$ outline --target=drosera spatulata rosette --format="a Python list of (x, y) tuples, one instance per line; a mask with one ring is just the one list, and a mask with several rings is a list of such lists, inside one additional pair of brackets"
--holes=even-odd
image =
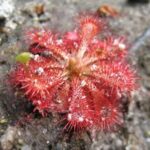
[(122, 112), (119, 105), (122, 103), (122, 96), (126, 94), (128, 96), (131, 92), (137, 88), (136, 81), (137, 79), (135, 71), (127, 62), (127, 46), (123, 38), (110, 36), (105, 38), (98, 38), (97, 35), (103, 31), (103, 21), (95, 15), (87, 15), (79, 17), (79, 25), (72, 31), (68, 32), (61, 37), (58, 38), (52, 31), (45, 29), (37, 29), (29, 31), (27, 36), (30, 42), (29, 47), (29, 52), (26, 52), (17, 56), (17, 66), (11, 73), (11, 81), (24, 92), (29, 101), (35, 106), (35, 110), (38, 110), (44, 117), (47, 113), (52, 112), (65, 113), (68, 122), (64, 128), (72, 129), (76, 130), (93, 128), (99, 130), (108, 131), (112, 130), (117, 126), (122, 124), (123, 120)]

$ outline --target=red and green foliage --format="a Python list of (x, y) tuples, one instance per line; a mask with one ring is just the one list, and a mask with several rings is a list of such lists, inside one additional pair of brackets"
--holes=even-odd
[(134, 71), (127, 62), (127, 46), (123, 38), (110, 36), (105, 38), (98, 38), (97, 35), (103, 31), (103, 21), (99, 18), (93, 15), (88, 15), (79, 18), (79, 25), (74, 31), (68, 32), (63, 36), (58, 38), (52, 31), (46, 30), (33, 30), (28, 33), (29, 43), (29, 50), (32, 54), (32, 57), (27, 64), (18, 63), (16, 69), (11, 74), (13, 81), (13, 83), (23, 91), (28, 99), (43, 116), (50, 112), (66, 113), (66, 118), (68, 122), (65, 128), (82, 129), (88, 129), (93, 128), (103, 130), (112, 130), (117, 125), (122, 124), (122, 113), (120, 109), (120, 105), (122, 100), (122, 96), (126, 94), (127, 95), (136, 88), (136, 76)]

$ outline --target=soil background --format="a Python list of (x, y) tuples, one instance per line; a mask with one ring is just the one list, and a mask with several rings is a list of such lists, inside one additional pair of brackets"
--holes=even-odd
[[(123, 0), (41, 0), (0, 0), (0, 136), (1, 150), (149, 150), (150, 148), (150, 3), (129, 4)], [(130, 62), (136, 69), (140, 77), (139, 80), (139, 87), (138, 91), (132, 93), (129, 104), (125, 104), (126, 108), (125, 122), (124, 126), (115, 133), (95, 133), (94, 131), (90, 132), (78, 133), (62, 132), (64, 126), (60, 124), (57, 121), (60, 120), (60, 115), (54, 114), (50, 114), (44, 118), (37, 113), (32, 114), (33, 107), (27, 101), (22, 94), (13, 91), (7, 82), (7, 78), (8, 74), (15, 64), (15, 56), (19, 53), (26, 50), (27, 46), (25, 43), (25, 38), (23, 33), (29, 29), (35, 27), (52, 29), (57, 32), (63, 33), (74, 28), (74, 19), (79, 13), (95, 11), (103, 4), (107, 4), (117, 10), (120, 16), (114, 17), (107, 17), (109, 24), (109, 29), (116, 35), (122, 35), (126, 37), (130, 46), (129, 51)], [(36, 7), (39, 10), (35, 10)]]

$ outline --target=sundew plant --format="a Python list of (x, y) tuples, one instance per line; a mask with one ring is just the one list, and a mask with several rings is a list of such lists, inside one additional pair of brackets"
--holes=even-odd
[(70, 128), (75, 130), (86, 129), (95, 129), (104, 131), (108, 131), (112, 130), (123, 123), (123, 117), (120, 105), (122, 104), (122, 98), (124, 95), (129, 96), (132, 91), (136, 89), (136, 73), (128, 63), (127, 60), (128, 52), (125, 40), (121, 37), (112, 36), (112, 34), (102, 38), (100, 36), (104, 29), (104, 24), (102, 19), (94, 15), (83, 15), (78, 18), (77, 27), (72, 31), (66, 33), (60, 37), (59, 34), (54, 33), (50, 30), (46, 29), (36, 29), (30, 30), (27, 34), (29, 45), (28, 52), (24, 52), (17, 56), (17, 62), (16, 66), (11, 73), (11, 82), (22, 91), (30, 102), (34, 105), (35, 109), (44, 116), (49, 113), (56, 112), (65, 114), (64, 117), (67, 121), (65, 128)]

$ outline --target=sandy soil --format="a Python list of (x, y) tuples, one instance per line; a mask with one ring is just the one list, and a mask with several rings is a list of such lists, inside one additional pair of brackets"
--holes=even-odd
[[(129, 5), (123, 0), (43, 0), (42, 2), (39, 0), (0, 0), (0, 141), (2, 150), (150, 150), (150, 106), (149, 102), (150, 98), (150, 20), (150, 4)], [(96, 133), (93, 138), (93, 132), (86, 132), (81, 134), (77, 133), (72, 133), (62, 132), (63, 126), (57, 123), (60, 118), (60, 116), (56, 114), (51, 114), (45, 118), (43, 118), (37, 113), (33, 114), (31, 118), (26, 116), (32, 113), (33, 108), (20, 93), (13, 91), (7, 83), (7, 74), (15, 63), (14, 57), (20, 52), (26, 50), (26, 45), (25, 45), (23, 32), (32, 27), (41, 27), (39, 28), (47, 27), (59, 32), (64, 33), (64, 32), (72, 29), (74, 25), (74, 16), (77, 16), (79, 13), (84, 12), (96, 11), (101, 4), (108, 4), (119, 11), (119, 16), (115, 18), (108, 18), (110, 29), (114, 34), (126, 36), (130, 45), (130, 61), (136, 68), (140, 77), (139, 82), (140, 86), (138, 91), (132, 93), (132, 97), (129, 105), (126, 106), (125, 125), (116, 133)], [(39, 16), (35, 13), (34, 9), (37, 4), (44, 4), (44, 14)]]

